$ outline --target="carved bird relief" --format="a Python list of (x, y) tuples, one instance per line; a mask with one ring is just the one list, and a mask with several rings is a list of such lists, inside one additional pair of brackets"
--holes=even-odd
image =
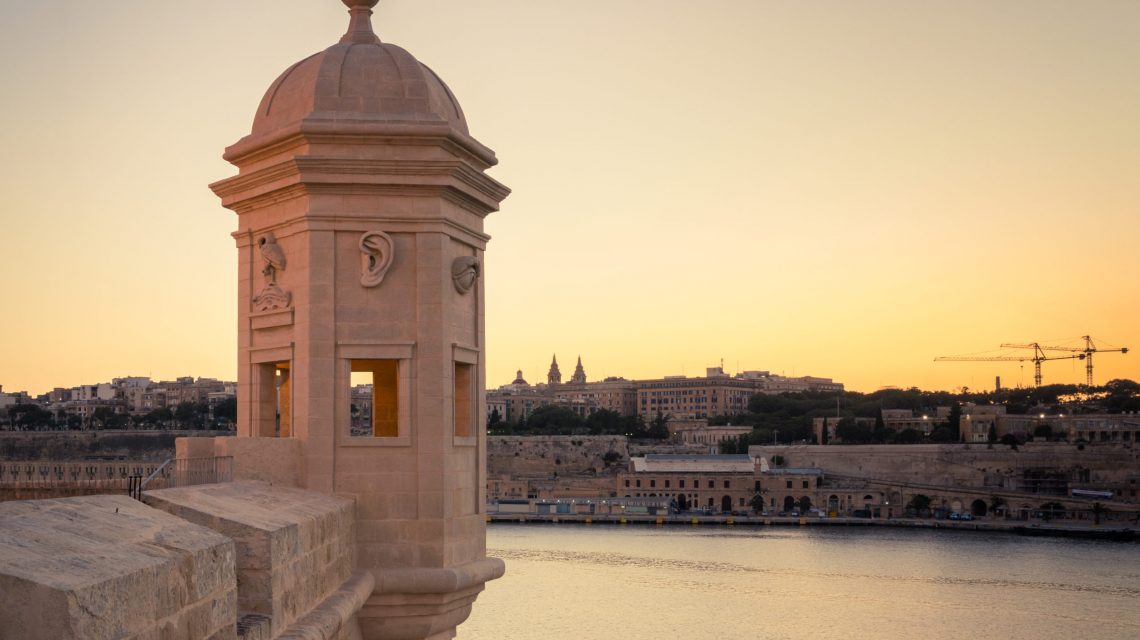
[(270, 231), (259, 239), (258, 243), (265, 265), (261, 273), (266, 276), (268, 285), (276, 284), (276, 272), (279, 270), (284, 270), (286, 265), (286, 258), (283, 251), (276, 241), (275, 235)]

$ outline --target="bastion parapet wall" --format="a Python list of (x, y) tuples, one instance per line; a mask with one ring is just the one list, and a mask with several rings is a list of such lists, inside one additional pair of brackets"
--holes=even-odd
[(140, 638), (204, 639), (209, 638), (345, 640), (360, 637), (356, 616), (376, 585), (370, 571), (354, 572), (355, 521), (353, 500), (258, 482), (236, 482), (153, 491), (144, 494), (145, 504), (122, 495), (0, 503), (0, 639)]
[(154, 638), (235, 638), (237, 607), (234, 541), (212, 530), (194, 525), (125, 496), (103, 496), (0, 503), (0, 638), (59, 640), (105, 638), (149, 639)]

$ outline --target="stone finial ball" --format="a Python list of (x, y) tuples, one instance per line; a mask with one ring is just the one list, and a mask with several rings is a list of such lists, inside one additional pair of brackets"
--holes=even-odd
[(360, 7), (371, 9), (379, 3), (379, 0), (341, 0), (349, 9)]

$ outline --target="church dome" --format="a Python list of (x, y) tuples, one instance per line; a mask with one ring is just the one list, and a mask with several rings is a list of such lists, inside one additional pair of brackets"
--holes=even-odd
[(382, 43), (372, 30), (370, 16), (378, 0), (342, 0), (350, 9), (350, 27), (340, 42), (291, 66), (271, 85), (260, 103), (250, 136), (257, 139), (306, 122), (327, 122), (369, 124), (390, 124), (447, 125), (464, 135), (468, 134), (467, 124), (457, 100), (441, 79), (430, 69), (405, 50), (392, 44)]

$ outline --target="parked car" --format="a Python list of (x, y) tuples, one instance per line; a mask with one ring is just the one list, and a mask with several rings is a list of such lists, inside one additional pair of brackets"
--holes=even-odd
[(960, 520), (961, 516), (962, 515), (958, 512), (951, 512), (948, 516), (950, 520)]
[(965, 521), (971, 521), (975, 519), (974, 514), (967, 512), (963, 512), (960, 517), (960, 520)]

